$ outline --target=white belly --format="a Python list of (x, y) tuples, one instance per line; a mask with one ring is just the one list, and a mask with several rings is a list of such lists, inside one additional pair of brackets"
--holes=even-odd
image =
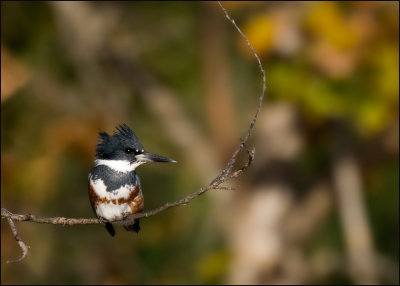
[(119, 220), (123, 218), (123, 216), (129, 214), (130, 212), (130, 208), (128, 204), (126, 203), (121, 204), (107, 203), (98, 203), (96, 207), (96, 211), (97, 215), (111, 221), (115, 220)]

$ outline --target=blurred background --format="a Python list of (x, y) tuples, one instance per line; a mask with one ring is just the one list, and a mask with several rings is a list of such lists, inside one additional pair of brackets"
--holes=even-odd
[[(31, 249), (22, 263), (6, 264), (6, 260), (18, 258), (21, 252), (5, 222), (1, 223), (1, 282), (7, 284), (197, 284), (223, 283), (238, 284), (320, 283), (324, 284), (399, 283), (399, 3), (395, 2), (246, 2), (223, 3), (259, 53), (267, 75), (267, 94), (250, 145), (256, 147), (256, 158), (247, 172), (230, 184), (236, 191), (211, 191), (184, 206), (178, 207), (141, 221), (142, 230), (138, 235), (118, 229), (114, 239), (99, 225), (67, 227), (16, 222), (20, 236)], [(103, 130), (112, 133), (116, 125), (124, 122), (131, 126), (148, 150), (177, 160), (178, 164), (148, 164), (138, 169), (145, 195), (145, 209), (149, 210), (182, 197), (211, 182), (227, 161), (247, 128), (256, 109), (263, 82), (254, 56), (215, 2), (2, 2), (1, 8), (1, 205), (12, 212), (45, 216), (94, 217), (87, 195), (87, 174), (92, 167), (98, 131)]]

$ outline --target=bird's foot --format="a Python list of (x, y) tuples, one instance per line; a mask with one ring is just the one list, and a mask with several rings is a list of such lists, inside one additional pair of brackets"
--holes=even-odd
[(127, 212), (122, 215), (122, 220), (127, 220), (130, 216), (131, 215), (133, 214), (129, 212)]
[(99, 216), (98, 218), (100, 223), (103, 224), (107, 224), (105, 223), (110, 222), (108, 220), (103, 217)]

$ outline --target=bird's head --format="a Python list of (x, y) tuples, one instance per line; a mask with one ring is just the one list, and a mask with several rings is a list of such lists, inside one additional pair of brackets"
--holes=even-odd
[(97, 145), (95, 159), (96, 164), (107, 165), (116, 170), (121, 171), (132, 171), (140, 165), (149, 162), (176, 162), (176, 161), (162, 156), (147, 152), (144, 148), (135, 134), (126, 124), (122, 124), (117, 127), (113, 135), (110, 135), (105, 132), (99, 132), (99, 141)]

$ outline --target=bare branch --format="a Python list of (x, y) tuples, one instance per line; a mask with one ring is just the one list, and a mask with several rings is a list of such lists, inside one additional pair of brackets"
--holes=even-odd
[[(28, 247), (22, 240), (18, 234), (14, 223), (12, 219), (9, 217), (7, 217), (7, 221), (12, 231), (13, 235), (15, 239), (19, 245), (22, 251), (22, 253), (21, 257), (15, 260), (8, 260), (7, 263), (19, 262), (25, 258), (28, 252)], [(2, 210), (2, 216), (3, 214), (3, 208)]]
[(77, 218), (55, 217), (43, 217), (35, 216), (31, 214), (14, 214), (10, 212), (7, 209), (3, 208), (1, 210), (1, 214), (2, 218), (11, 219), (14, 221), (27, 221), (44, 224), (65, 225), (69, 225), (69, 226), (73, 225), (84, 224), (98, 224), (100, 223), (98, 219), (96, 218), (88, 219), (90, 218)]
[[(194, 199), (199, 196), (210, 190), (233, 190), (233, 188), (222, 186), (222, 184), (232, 179), (240, 176), (251, 164), (255, 155), (255, 149), (249, 150), (246, 145), (259, 115), (266, 90), (266, 85), (265, 72), (263, 68), (259, 57), (247, 37), (240, 29), (219, 1), (218, 3), (227, 19), (231, 22), (252, 51), (258, 63), (262, 76), (263, 82), (261, 94), (259, 98), (259, 103), (256, 112), (253, 117), (250, 125), (245, 134), (241, 139), (241, 142), (224, 168), (212, 181), (209, 185), (198, 190), (175, 202), (168, 202), (156, 209), (146, 212), (129, 215), (124, 220), (116, 222), (123, 225), (130, 225), (135, 219), (153, 216), (171, 208), (187, 204)], [(22, 221), (46, 224), (61, 225), (68, 226), (77, 225), (100, 224), (100, 221), (96, 218), (77, 218), (55, 217), (40, 217), (29, 214), (14, 214), (2, 207), (1, 212), (2, 219), (6, 219), (11, 228), (15, 239), (21, 248), (23, 253), (21, 257), (13, 262), (20, 261), (25, 258), (28, 252), (28, 248), (18, 235), (14, 221)], [(247, 151), (247, 161), (240, 167), (234, 171), (234, 165), (241, 150)]]
[[(237, 157), (240, 151), (245, 147), (245, 143), (247, 142), (249, 138), (259, 115), (266, 90), (266, 80), (265, 71), (262, 66), (261, 61), (257, 53), (245, 34), (241, 30), (237, 25), (234, 20), (230, 17), (227, 11), (222, 5), (220, 1), (217, 2), (224, 13), (226, 17), (234, 26), (241, 36), (246, 42), (248, 46), (253, 53), (258, 63), (259, 68), (262, 75), (263, 84), (262, 85), (262, 90), (261, 94), (259, 98), (259, 103), (255, 115), (254, 115), (250, 125), (244, 136), (241, 140), (243, 142), (239, 146), (234, 152), (232, 156), (227, 164), (220, 174), (215, 178), (211, 184), (216, 183), (220, 180), (225, 180), (230, 174)], [(246, 148), (249, 155), (249, 160), (248, 165), (250, 165), (253, 159), (254, 155), (254, 149), (252, 153)], [(247, 165), (243, 170), (235, 175), (236, 178), (242, 171), (248, 167)]]

